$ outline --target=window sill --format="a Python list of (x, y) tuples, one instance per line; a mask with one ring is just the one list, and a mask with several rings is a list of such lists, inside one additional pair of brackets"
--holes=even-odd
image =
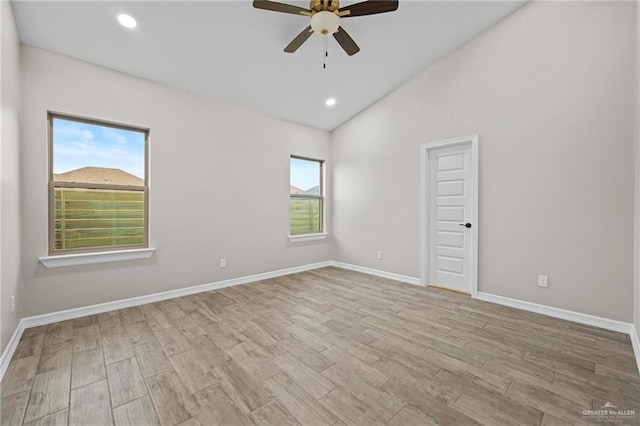
[(104, 252), (86, 253), (46, 256), (38, 259), (46, 268), (53, 268), (110, 262), (150, 258), (155, 251), (155, 248), (145, 248), (143, 249), (137, 249), (112, 251)]
[(329, 234), (325, 233), (318, 233), (316, 234), (308, 234), (294, 235), (290, 235), (288, 238), (291, 243), (299, 242), (303, 242), (319, 240), (323, 240), (328, 238)]

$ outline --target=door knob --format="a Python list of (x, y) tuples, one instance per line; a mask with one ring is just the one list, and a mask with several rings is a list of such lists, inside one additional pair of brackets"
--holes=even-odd
[(471, 228), (472, 226), (472, 224), (470, 223), (462, 223), (458, 225), (461, 226), (465, 226), (467, 228)]

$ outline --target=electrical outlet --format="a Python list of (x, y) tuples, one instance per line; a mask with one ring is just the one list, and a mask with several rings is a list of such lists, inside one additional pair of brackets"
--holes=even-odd
[(226, 268), (226, 260), (225, 258), (221, 258), (220, 261), (220, 268)]
[(541, 287), (547, 288), (548, 286), (548, 276), (544, 275), (538, 275), (538, 286)]
[(12, 295), (11, 298), (11, 312), (13, 313), (15, 310), (15, 295)]
[(376, 256), (378, 260), (381, 260), (382, 258), (382, 251), (377, 251), (377, 252)]

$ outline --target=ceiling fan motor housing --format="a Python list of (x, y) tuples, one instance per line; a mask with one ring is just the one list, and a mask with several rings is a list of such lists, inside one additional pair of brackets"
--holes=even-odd
[(340, 7), (339, 0), (310, 0), (310, 10), (317, 12), (324, 11), (337, 12)]

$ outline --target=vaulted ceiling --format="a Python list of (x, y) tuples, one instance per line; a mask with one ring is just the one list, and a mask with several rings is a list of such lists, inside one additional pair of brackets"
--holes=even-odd
[[(333, 38), (328, 39), (328, 69), (323, 69), (323, 39), (314, 35), (294, 54), (283, 53), (283, 49), (309, 22), (307, 17), (254, 9), (250, 1), (135, 1), (131, 2), (57, 1), (14, 1), (14, 10), (22, 42), (71, 56), (144, 78), (242, 105), (273, 116), (331, 131), (433, 63), (520, 7), (525, 1), (413, 1), (401, 0), (397, 12), (362, 17), (342, 18), (341, 24), (360, 46), (361, 52), (348, 57)], [(127, 12), (137, 20), (138, 26), (129, 31), (118, 24), (116, 15)], [(332, 97), (338, 102), (332, 107), (326, 107), (325, 100)], [(308, 6), (306, 2), (292, 1), (296, 5)]]

